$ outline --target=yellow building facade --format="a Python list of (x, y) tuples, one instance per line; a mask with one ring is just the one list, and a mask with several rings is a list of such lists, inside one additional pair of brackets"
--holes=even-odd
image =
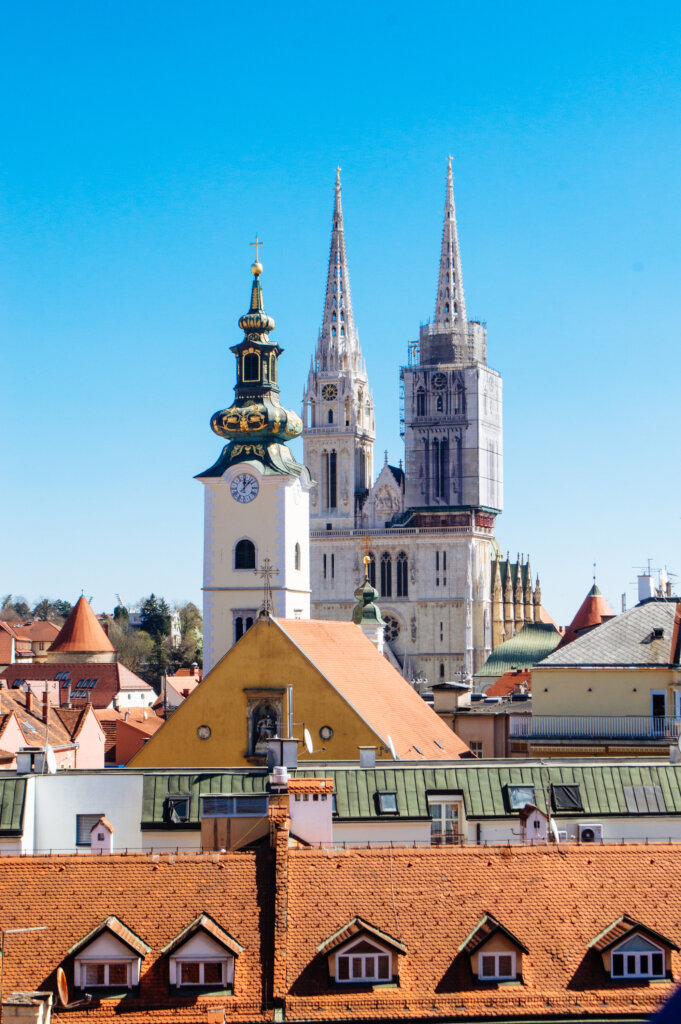
[(354, 623), (277, 619), (261, 616), (130, 762), (131, 767), (169, 768), (262, 765), (266, 760), (268, 738), (291, 735), (302, 740), (306, 729), (312, 740), (313, 753), (299, 743), (300, 760), (357, 761), (359, 746), (376, 747), (377, 759), (422, 757), (451, 759), (468, 753), (468, 748), (432, 711)]

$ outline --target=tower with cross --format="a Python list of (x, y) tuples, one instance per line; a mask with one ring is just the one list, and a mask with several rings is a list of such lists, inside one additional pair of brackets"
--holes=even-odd
[(284, 618), (310, 618), (309, 493), (312, 483), (308, 469), (297, 462), (286, 443), (302, 433), (301, 417), (280, 405), (277, 364), (283, 351), (270, 336), (276, 322), (264, 310), (261, 280), (263, 270), (258, 251), (263, 242), (255, 235), (250, 310), (238, 320), (244, 338), (230, 349), (236, 358), (236, 381), (232, 405), (213, 414), (210, 428), (226, 442), (216, 462), (197, 477), (205, 487), (204, 542), (204, 670), (206, 674), (254, 622), (262, 605), (262, 588), (253, 574), (265, 571), (267, 613)]

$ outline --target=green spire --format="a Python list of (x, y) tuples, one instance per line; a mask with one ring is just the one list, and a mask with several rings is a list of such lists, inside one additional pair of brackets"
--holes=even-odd
[(369, 623), (380, 626), (385, 624), (378, 606), (374, 603), (379, 596), (378, 591), (370, 584), (368, 573), (369, 557), (365, 556), (363, 560), (365, 567), (365, 578), (363, 583), (355, 590), (354, 594), (358, 602), (353, 608), (352, 617), (353, 623), (360, 625)]

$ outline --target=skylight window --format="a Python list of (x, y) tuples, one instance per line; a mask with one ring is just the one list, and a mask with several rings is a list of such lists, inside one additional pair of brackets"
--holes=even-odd
[(506, 790), (508, 805), (511, 811), (523, 809), (526, 804), (535, 804), (535, 790), (533, 785), (506, 785)]
[(563, 811), (570, 812), (583, 810), (579, 785), (565, 785), (561, 784), (551, 786), (551, 792), (554, 811)]
[(382, 792), (377, 794), (379, 811), (380, 813), (389, 814), (397, 814), (398, 810), (396, 793)]

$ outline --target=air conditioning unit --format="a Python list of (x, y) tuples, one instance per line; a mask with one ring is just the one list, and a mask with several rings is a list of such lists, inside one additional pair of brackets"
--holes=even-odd
[(568, 840), (568, 835), (567, 830), (557, 830), (556, 834), (558, 843), (566, 843)]
[(579, 841), (582, 843), (593, 843), (602, 842), (603, 838), (603, 828), (602, 824), (579, 824)]

